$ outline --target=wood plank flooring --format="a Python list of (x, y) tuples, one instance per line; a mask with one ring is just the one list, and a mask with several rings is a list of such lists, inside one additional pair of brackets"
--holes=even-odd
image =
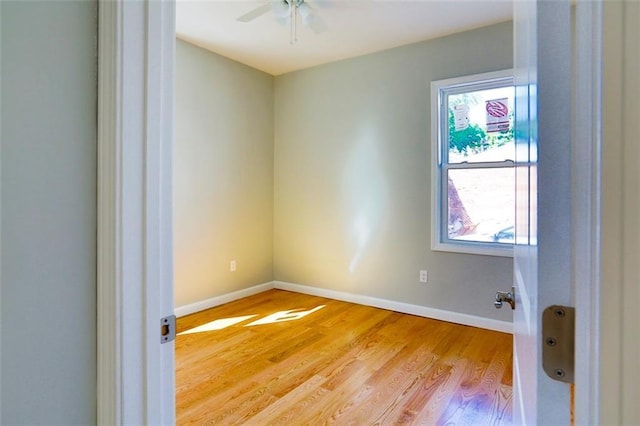
[[(507, 425), (512, 423), (512, 339), (511, 335), (322, 298), (278, 290), (272, 290), (178, 319), (178, 333), (206, 324), (215, 330), (178, 335), (176, 342), (176, 384), (177, 424), (182, 425), (317, 425), (326, 424), (349, 425), (387, 425), (404, 424), (437, 425)], [(324, 306), (299, 319), (254, 325), (249, 325), (278, 312), (296, 310), (279, 316), (295, 316), (296, 312), (311, 310), (320, 306)]]

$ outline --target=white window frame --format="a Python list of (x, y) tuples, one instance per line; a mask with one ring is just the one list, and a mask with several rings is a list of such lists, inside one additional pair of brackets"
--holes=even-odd
[[(447, 163), (448, 147), (448, 113), (442, 114), (446, 99), (449, 95), (502, 87), (514, 84), (512, 69), (435, 81), (431, 82), (431, 162), (432, 168), (431, 183), (431, 230), (432, 250), (472, 254), (508, 257), (513, 257), (513, 244), (457, 240), (449, 239), (445, 228), (448, 224), (447, 180), (443, 178), (450, 169), (479, 168), (479, 163), (468, 164), (464, 163), (452, 167)], [(514, 167), (514, 162), (481, 163), (483, 167)]]

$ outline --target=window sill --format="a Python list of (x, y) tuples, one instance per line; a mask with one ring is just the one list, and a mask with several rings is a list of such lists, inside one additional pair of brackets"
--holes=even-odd
[(494, 243), (472, 243), (468, 242), (460, 243), (451, 243), (433, 242), (431, 247), (433, 251), (439, 251), (456, 253), (480, 255), (502, 257), (514, 257), (514, 250), (513, 245), (509, 244), (498, 246)]

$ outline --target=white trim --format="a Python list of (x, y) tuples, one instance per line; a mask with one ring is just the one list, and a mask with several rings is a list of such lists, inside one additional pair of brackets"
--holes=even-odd
[(438, 80), (431, 83), (433, 97), (433, 88), (435, 87), (437, 92), (440, 87), (452, 87), (459, 88), (472, 87), (478, 84), (479, 81), (490, 83), (494, 80), (500, 80), (509, 78), (513, 78), (514, 69), (510, 68), (511, 69), (506, 69), (471, 75), (468, 75), (446, 79)]
[(435, 251), (440, 251), (456, 253), (480, 255), (502, 257), (514, 257), (514, 249), (512, 244), (506, 247), (502, 247), (488, 243), (472, 242), (464, 243), (462, 239), (460, 243), (445, 243), (437, 241), (432, 241), (431, 249)]
[(576, 66), (577, 70), (574, 89), (575, 121), (573, 144), (573, 174), (572, 181), (575, 196), (573, 201), (574, 269), (574, 284), (576, 311), (575, 385), (575, 425), (592, 424), (599, 416), (599, 398), (600, 286), (601, 171), (602, 115), (601, 111), (602, 67), (602, 3), (598, 2), (578, 2), (576, 6)]
[(470, 326), (512, 334), (513, 330), (512, 323), (466, 314), (443, 310), (384, 299), (351, 293), (292, 283), (279, 281), (274, 281), (274, 288), (343, 301), (390, 310), (398, 312)]
[(97, 421), (98, 425), (137, 424), (174, 424), (173, 344), (160, 345), (160, 317), (172, 314), (172, 280), (171, 177), (173, 126), (173, 81), (175, 4), (171, 1), (153, 1), (101, 0), (99, 4), (98, 173), (98, 277), (97, 304), (98, 322)]
[(179, 306), (174, 309), (174, 313), (177, 317), (181, 317), (227, 303), (270, 290), (274, 288), (274, 282), (268, 282), (244, 289), (214, 297), (201, 301), (186, 305)]
[(173, 207), (172, 198), (174, 129), (173, 131), (175, 40), (175, 4), (170, 1), (149, 1), (146, 6), (146, 35), (145, 46), (146, 56), (144, 72), (145, 88), (144, 97), (145, 113), (143, 150), (144, 178), (144, 232), (141, 238), (145, 252), (143, 269), (144, 275), (144, 313), (146, 345), (143, 349), (146, 359), (144, 377), (145, 424), (162, 425), (175, 425), (175, 387), (174, 342), (162, 344), (160, 337), (161, 318), (173, 315)]

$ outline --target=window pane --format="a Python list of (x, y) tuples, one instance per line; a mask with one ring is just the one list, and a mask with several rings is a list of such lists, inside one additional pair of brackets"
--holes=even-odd
[(514, 160), (514, 144), (513, 121), (514, 89), (513, 86), (448, 95), (448, 128), (449, 144), (448, 149), (449, 163), (502, 161), (507, 160)]
[(514, 168), (459, 169), (449, 170), (448, 177), (448, 235), (450, 239), (462, 241), (493, 242), (512, 244), (514, 240)]

